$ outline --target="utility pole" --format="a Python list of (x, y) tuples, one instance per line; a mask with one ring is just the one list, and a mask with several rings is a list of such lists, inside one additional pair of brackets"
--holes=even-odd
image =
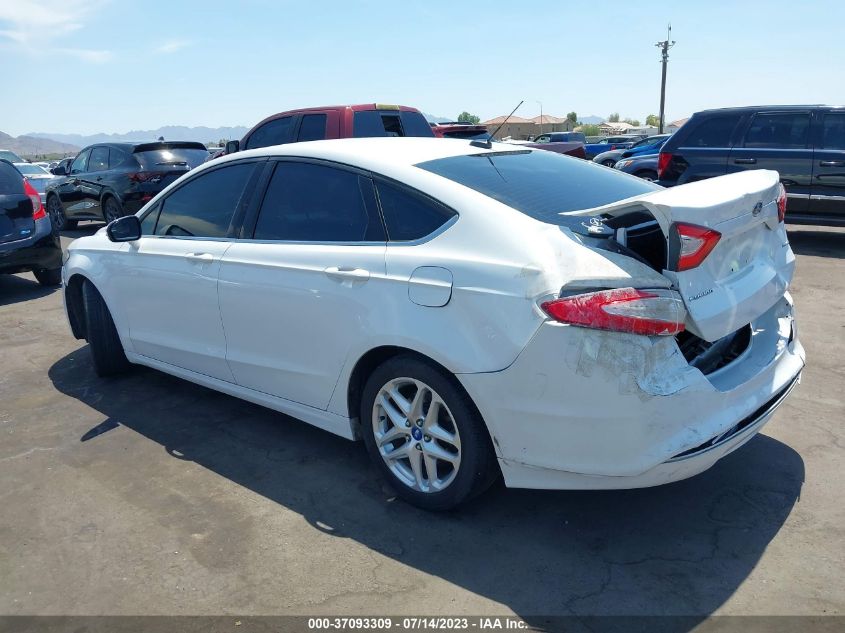
[(542, 136), (543, 130), (543, 109), (542, 102), (538, 100), (536, 100), (540, 107), (540, 133)]
[(665, 102), (665, 93), (668, 58), (668, 49), (675, 45), (675, 41), (671, 39), (671, 24), (668, 24), (667, 39), (655, 44), (662, 52), (662, 72), (661, 89), (660, 104), (658, 134), (662, 134), (664, 130)]

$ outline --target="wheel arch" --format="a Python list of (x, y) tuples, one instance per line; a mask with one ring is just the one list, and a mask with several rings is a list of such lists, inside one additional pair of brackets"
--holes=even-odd
[(85, 282), (91, 280), (81, 274), (75, 272), (68, 280), (65, 290), (65, 303), (67, 311), (69, 323), (73, 334), (76, 339), (87, 339), (87, 333), (85, 328), (84, 307), (82, 289)]
[(414, 349), (395, 345), (382, 345), (369, 350), (359, 357), (352, 369), (346, 387), (346, 400), (352, 429), (356, 439), (361, 439), (359, 414), (364, 385), (373, 372), (382, 364), (392, 358), (404, 355), (412, 356), (436, 368), (460, 391), (464, 394), (475, 412), (484, 424), (491, 448), (494, 448), (495, 441), (486, 422), (480, 410), (469, 393), (461, 382), (450, 369), (431, 357)]

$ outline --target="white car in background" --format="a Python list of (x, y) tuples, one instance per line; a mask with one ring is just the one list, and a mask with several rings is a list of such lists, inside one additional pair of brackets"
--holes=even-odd
[(18, 170), (32, 185), (38, 193), (42, 204), (46, 206), (46, 187), (48, 183), (56, 177), (45, 168), (36, 163), (17, 162), (13, 164)]
[(585, 489), (645, 487), (678, 480), (703, 471), (756, 434), (795, 385), (805, 362), (787, 289), (795, 264), (784, 226), (785, 196), (775, 171), (746, 172), (668, 189), (594, 164), (550, 152), (445, 139), (379, 138), (297, 143), (242, 152), (202, 165), (166, 188), (141, 210), (71, 244), (63, 273), (66, 305), (73, 334), (88, 340), (97, 374), (108, 375), (139, 363), (288, 414), (349, 439), (362, 438), (375, 464), (405, 500), (428, 509), (449, 509), (483, 491), (499, 474), (510, 487)]

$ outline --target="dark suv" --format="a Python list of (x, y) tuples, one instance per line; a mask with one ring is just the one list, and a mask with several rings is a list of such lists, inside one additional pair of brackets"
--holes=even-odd
[(160, 141), (144, 143), (104, 143), (86, 147), (73, 160), (68, 168), (55, 168), (53, 173), (62, 177), (52, 180), (46, 189), (46, 204), (55, 230), (74, 228), (78, 220), (104, 220), (108, 222), (124, 215), (133, 214), (169, 184), (189, 170), (202, 164), (208, 156), (205, 146), (197, 142)]
[(38, 193), (16, 168), (6, 160), (0, 159), (0, 273), (15, 273), (32, 271), (41, 285), (57, 285), (61, 283), (62, 252), (58, 236), (52, 229)]
[(759, 106), (699, 111), (664, 144), (658, 159), (659, 184), (671, 186), (749, 169), (769, 169), (778, 171), (787, 193), (787, 221), (799, 224), (823, 224), (845, 227), (845, 106)]

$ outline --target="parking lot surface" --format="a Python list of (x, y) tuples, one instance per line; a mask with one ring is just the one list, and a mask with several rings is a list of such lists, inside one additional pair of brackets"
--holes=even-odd
[[(699, 477), (659, 488), (613, 492), (542, 492), (496, 488), (452, 514), (428, 514), (396, 500), (370, 465), (363, 447), (281, 415), (143, 367), (114, 380), (95, 377), (86, 344), (70, 336), (59, 290), (39, 287), (30, 274), (0, 278), (0, 614), (390, 614), (517, 614), (532, 622), (544, 615), (675, 614), (833, 615), (845, 613), (845, 431), (845, 229), (791, 227), (790, 236), (799, 261), (792, 291), (797, 306), (799, 335), (809, 355), (802, 383), (759, 436)], [(65, 243), (102, 225), (85, 224), (62, 238)]]

